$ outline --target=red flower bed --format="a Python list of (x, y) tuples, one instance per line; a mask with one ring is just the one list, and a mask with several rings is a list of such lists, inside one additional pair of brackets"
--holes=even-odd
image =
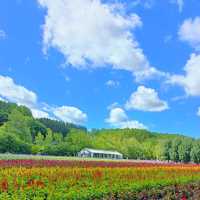
[(31, 160), (24, 159), (26, 160), (0, 160), (0, 167), (27, 167), (56, 167), (54, 166), (63, 167), (81, 167), (85, 168), (94, 167), (101, 167), (106, 168), (104, 167), (115, 168), (132, 167), (136, 168), (145, 167), (171, 167), (175, 166), (188, 167), (196, 167), (199, 165), (193, 164), (178, 164), (170, 163), (150, 162), (143, 162), (123, 161), (100, 161), (72, 160)]
[(95, 199), (114, 200), (132, 200), (136, 199), (141, 200), (171, 199), (182, 200), (188, 200), (192, 198), (196, 200), (200, 199), (200, 165), (193, 165), (152, 162), (113, 161), (77, 160), (33, 160), (0, 160), (0, 200), (9, 199), (47, 199), (58, 200), (62, 199), (77, 200), (91, 200)]

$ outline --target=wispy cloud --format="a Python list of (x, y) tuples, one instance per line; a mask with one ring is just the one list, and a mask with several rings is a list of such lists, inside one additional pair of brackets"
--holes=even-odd
[(119, 81), (112, 80), (108, 80), (105, 84), (107, 85), (105, 86), (112, 87), (118, 87), (120, 85)]
[(198, 116), (200, 116), (200, 108), (199, 106), (197, 113)]
[(4, 30), (0, 30), (0, 39), (5, 39), (7, 36), (6, 32)]
[(180, 14), (183, 10), (184, 4), (184, 0), (170, 0), (169, 2), (173, 4), (176, 4), (178, 7)]

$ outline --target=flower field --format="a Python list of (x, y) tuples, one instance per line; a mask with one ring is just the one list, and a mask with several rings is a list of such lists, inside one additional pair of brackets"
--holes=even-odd
[(95, 199), (110, 200), (120, 199), (124, 200), (139, 199), (143, 200), (148, 199), (181, 199), (179, 200), (193, 199), (197, 200), (200, 199), (200, 171), (200, 166), (196, 165), (167, 164), (145, 163), (127, 162), (91, 161), (85, 161), (71, 160), (67, 161), (51, 160), (0, 160), (0, 200), (45, 200), (91, 200)]

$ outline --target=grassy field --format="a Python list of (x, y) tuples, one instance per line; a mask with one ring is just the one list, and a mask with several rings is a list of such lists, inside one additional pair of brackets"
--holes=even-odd
[(160, 163), (164, 164), (169, 162), (165, 161), (161, 161), (145, 160), (138, 160), (124, 159), (118, 160), (114, 159), (110, 159), (94, 158), (82, 158), (74, 156), (75, 157), (63, 156), (56, 156), (38, 155), (32, 155), (16, 154), (12, 154), (8, 153), (2, 154), (0, 152), (0, 160), (34, 160), (68, 160), (78, 160), (95, 161), (102, 161), (119, 162), (136, 162), (141, 163), (139, 162), (152, 163)]
[[(29, 155), (17, 154), (13, 154), (8, 153), (4, 154), (0, 154), (0, 160), (27, 160), (31, 159), (36, 160), (79, 160), (81, 159), (77, 157), (73, 157), (59, 156), (52, 156), (36, 155)], [(90, 160), (90, 158), (86, 158), (86, 160)]]
[[(80, 161), (106, 161), (115, 162), (120, 160), (111, 159), (107, 159), (93, 158), (82, 158), (74, 156), (75, 157), (63, 156), (55, 156), (39, 155), (30, 155), (18, 154), (14, 154), (7, 153), (3, 154), (0, 154), (0, 160), (58, 160), (65, 161), (71, 160)], [(126, 160), (124, 159), (119, 161), (124, 162), (130, 161), (131, 160)]]

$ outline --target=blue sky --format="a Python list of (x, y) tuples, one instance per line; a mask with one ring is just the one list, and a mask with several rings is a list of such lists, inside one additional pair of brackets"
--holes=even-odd
[(35, 117), (48, 117), (84, 125), (90, 128), (124, 128), (128, 127), (139, 128), (146, 128), (153, 131), (176, 133), (199, 137), (200, 123), (200, 53), (200, 2), (196, 0), (168, 0), (164, 1), (152, 0), (72, 0), (19, 0), (7, 1), (0, 1), (0, 98), (5, 101), (9, 101), (28, 106), (32, 111)]

